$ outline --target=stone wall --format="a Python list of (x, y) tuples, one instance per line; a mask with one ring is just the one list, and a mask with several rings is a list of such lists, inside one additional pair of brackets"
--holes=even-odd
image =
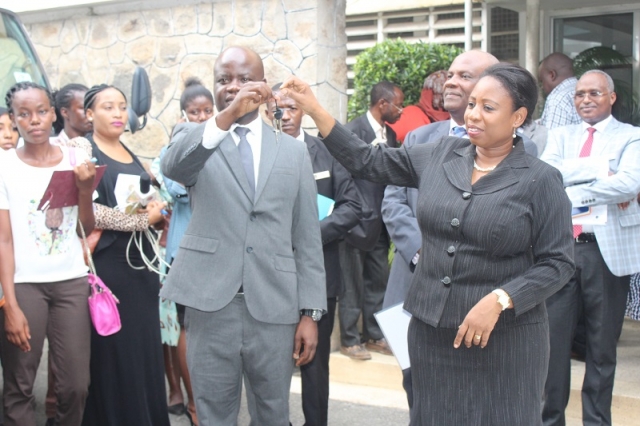
[[(213, 65), (220, 52), (226, 47), (236, 45), (250, 47), (260, 54), (264, 62), (267, 81), (275, 84), (293, 73), (315, 86), (319, 98), (335, 117), (342, 120), (346, 119), (346, 71), (345, 0), (235, 0), (205, 1), (174, 7), (158, 7), (158, 0), (138, 2), (135, 10), (123, 3), (104, 10), (93, 8), (52, 21), (47, 20), (46, 13), (25, 19), (27, 29), (47, 72), (51, 84), (55, 89), (74, 81), (88, 86), (106, 82), (117, 86), (130, 94), (132, 72), (138, 65), (148, 71), (153, 93), (152, 104), (147, 127), (134, 135), (126, 134), (125, 141), (141, 157), (154, 157), (168, 141), (170, 131), (180, 117), (179, 100), (184, 81), (191, 76), (198, 76), (207, 88), (213, 89)], [(306, 127), (313, 127), (313, 122), (309, 119), (302, 124)]]

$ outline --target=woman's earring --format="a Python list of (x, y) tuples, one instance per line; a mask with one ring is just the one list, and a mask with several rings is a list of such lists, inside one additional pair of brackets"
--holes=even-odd
[(92, 122), (93, 120), (92, 116), (91, 118), (90, 116), (88, 119), (89, 122)]
[(512, 137), (515, 139), (517, 137), (516, 132), (516, 128), (513, 129), (513, 133)]

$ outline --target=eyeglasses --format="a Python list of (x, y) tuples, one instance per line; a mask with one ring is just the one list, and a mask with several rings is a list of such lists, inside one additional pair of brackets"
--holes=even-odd
[(403, 107), (399, 107), (395, 105), (395, 104), (388, 100), (384, 99), (384, 100), (395, 108), (400, 113), (402, 113), (404, 108)]
[(574, 96), (575, 101), (576, 100), (582, 100), (587, 96), (591, 99), (597, 99), (607, 94), (600, 91), (592, 90), (593, 91), (585, 92), (576, 92)]

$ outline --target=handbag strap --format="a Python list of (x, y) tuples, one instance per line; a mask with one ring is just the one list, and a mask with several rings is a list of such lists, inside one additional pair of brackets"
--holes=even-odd
[(86, 252), (87, 259), (90, 272), (94, 275), (97, 275), (95, 267), (92, 256), (86, 236), (84, 228), (80, 219), (78, 217), (78, 222), (82, 236), (83, 248)]

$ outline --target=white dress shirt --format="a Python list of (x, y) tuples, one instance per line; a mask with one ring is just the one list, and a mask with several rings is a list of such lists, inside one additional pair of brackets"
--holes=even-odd
[(386, 143), (387, 141), (386, 130), (386, 126), (382, 126), (377, 122), (373, 116), (370, 111), (367, 111), (366, 116), (369, 123), (373, 130), (376, 137), (370, 144), (376, 145), (379, 143)]
[(229, 130), (225, 131), (218, 128), (215, 117), (210, 118), (205, 125), (205, 129), (203, 133), (202, 146), (208, 149), (214, 149), (230, 134), (236, 146), (238, 146), (240, 139), (239, 135), (234, 131), (238, 127), (247, 127), (249, 131), (246, 136), (248, 142), (252, 150), (255, 181), (255, 185), (257, 185), (259, 173), (259, 167), (261, 155), (262, 129), (262, 120), (259, 114), (253, 121), (245, 125), (240, 125), (236, 123), (232, 124)]
[[(592, 145), (591, 152), (604, 152), (602, 144), (607, 142), (603, 140), (603, 133), (605, 129), (610, 122), (612, 117), (610, 114), (608, 117), (592, 126), (584, 121), (581, 123), (583, 130), (581, 136), (581, 142), (579, 148), (579, 153), (581, 150), (588, 137), (589, 133), (587, 129), (593, 126), (596, 130), (593, 135), (593, 141)], [(593, 233), (594, 231), (593, 225), (582, 225), (582, 232), (587, 233)]]

